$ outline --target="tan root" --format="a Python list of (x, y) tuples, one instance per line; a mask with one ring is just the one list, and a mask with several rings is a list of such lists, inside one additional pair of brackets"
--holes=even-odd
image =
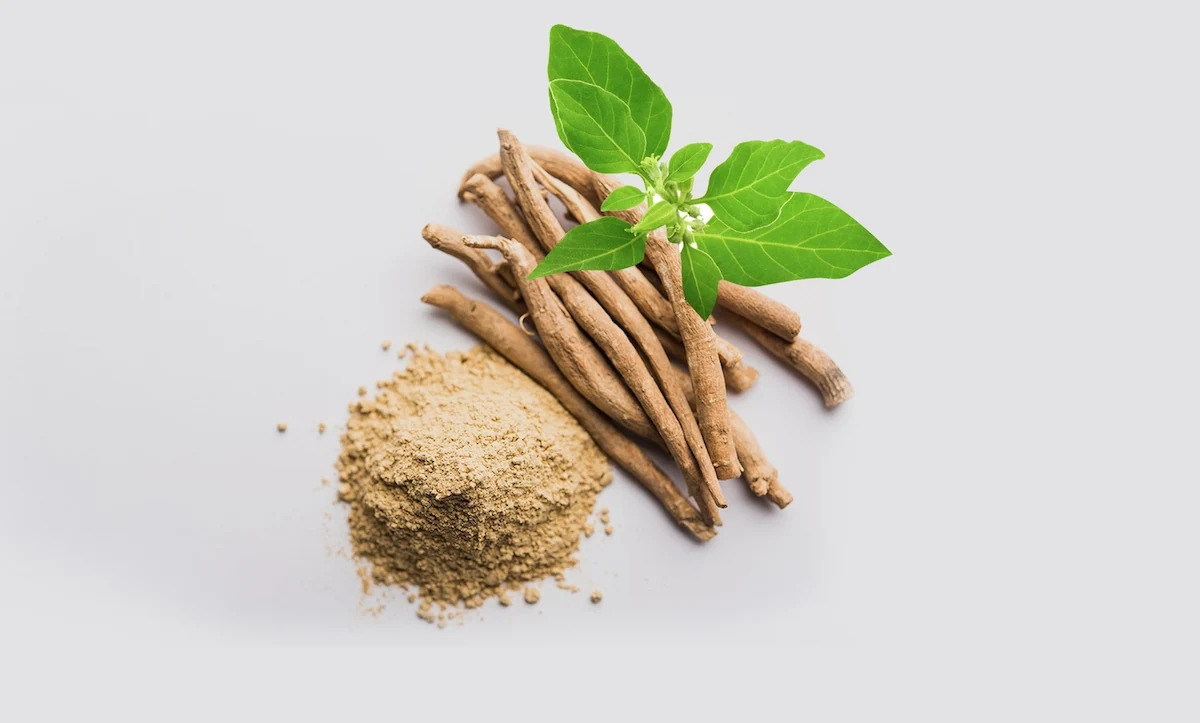
[(723, 372), (726, 382), (727, 388), (735, 392), (742, 392), (752, 387), (759, 375), (758, 370), (743, 361), (739, 361), (738, 363), (732, 366), (723, 368)]
[[(646, 258), (654, 269), (674, 310), (687, 359), (687, 363), (697, 401), (696, 412), (704, 439), (719, 479), (731, 479), (742, 474), (731, 434), (727, 408), (725, 383), (716, 346), (716, 337), (710, 325), (695, 312), (685, 299), (682, 286), (682, 270), (679, 255), (660, 229), (649, 234), (646, 243)], [(620, 184), (607, 176), (593, 174), (593, 181), (597, 196), (603, 200)], [(616, 213), (634, 224), (640, 219), (642, 210)]]
[(712, 328), (695, 312), (685, 299), (682, 284), (682, 272), (679, 255), (659, 230), (648, 235), (646, 245), (647, 256), (658, 272), (676, 314), (697, 402), (696, 412), (704, 439), (719, 479), (731, 479), (740, 475), (741, 469), (732, 437), (727, 406), (725, 385)]
[[(658, 284), (657, 278), (651, 280), (641, 268), (632, 267), (609, 272), (646, 318), (678, 339), (680, 333), (674, 311)], [(599, 213), (581, 190), (556, 177), (536, 163), (536, 159), (531, 159), (535, 178), (562, 202), (572, 217), (582, 224), (600, 217)], [(743, 354), (736, 346), (717, 335), (717, 350), (723, 367), (734, 368), (742, 362)], [(744, 391), (757, 377), (757, 373), (750, 368), (749, 373), (742, 371), (735, 372), (747, 386), (734, 391)]]
[[(669, 302), (638, 267), (628, 268), (609, 272), (647, 319), (664, 329), (678, 336), (678, 329), (673, 310)], [(580, 223), (586, 223), (600, 218), (600, 213), (579, 191), (551, 174), (533, 161), (532, 170), (536, 181), (558, 198), (571, 215)]]
[(542, 347), (487, 304), (469, 299), (450, 286), (437, 286), (422, 297), (422, 301), (446, 310), (455, 319), (553, 394), (587, 431), (609, 458), (632, 476), (657, 498), (673, 519), (700, 540), (710, 540), (717, 532), (702, 520), (699, 513), (678, 490), (664, 472), (655, 465), (640, 447), (609, 422), (605, 416), (579, 393), (559, 370), (552, 359)]
[(524, 312), (525, 308), (522, 302), (507, 264), (496, 264), (484, 251), (467, 247), (462, 241), (463, 234), (455, 229), (438, 224), (426, 224), (422, 231), (422, 236), (432, 247), (463, 261), (474, 274), (510, 309), (519, 314)]
[(460, 193), (464, 199), (476, 205), (499, 226), (502, 235), (517, 241), (536, 255), (540, 254), (537, 242), (517, 207), (503, 190), (487, 176), (482, 174), (475, 174), (464, 182)]
[(827, 408), (833, 408), (853, 397), (854, 389), (850, 382), (834, 361), (823, 351), (810, 342), (800, 337), (788, 344), (758, 325), (734, 314), (725, 314), (727, 318), (740, 327), (759, 344), (797, 371), (817, 388)]
[(792, 494), (787, 490), (776, 480), (772, 480), (765, 496), (768, 500), (775, 504), (781, 509), (787, 507), (793, 500)]
[[(719, 520), (716, 508), (727, 506), (717, 480), (719, 468), (712, 462), (699, 423), (694, 419), (681, 390), (674, 388), (676, 383), (669, 373), (669, 361), (652, 327), (635, 304), (610, 275), (601, 271), (577, 271), (568, 275), (554, 274), (547, 278), (566, 303), (564, 292), (574, 287), (560, 279), (573, 278), (590, 292), (573, 292), (573, 296), (588, 297), (567, 305), (577, 320), (595, 339), (594, 329), (614, 322), (615, 338), (621, 349), (605, 349), (631, 388), (642, 383), (627, 375), (641, 375), (648, 364), (660, 386), (645, 390), (648, 397), (639, 397), (652, 419), (660, 410), (652, 410), (665, 395), (664, 411), (674, 413), (662, 415), (659, 430), (688, 482), (690, 491), (707, 519), (715, 523)], [(513, 134), (500, 130), (502, 167), (526, 220), (541, 245), (549, 252), (566, 233), (537, 187), (538, 178), (558, 193), (564, 189), (554, 187), (553, 179), (530, 158)], [(675, 426), (681, 428), (690, 454), (682, 458), (676, 454), (668, 435), (673, 435)], [(596, 213), (585, 198), (571, 198), (575, 210), (582, 216)], [(613, 355), (632, 352), (629, 364), (623, 367)], [(602, 307), (598, 315), (586, 306), (593, 298)], [(637, 348), (647, 356), (645, 364), (638, 356)], [(589, 314), (586, 322), (576, 314)], [(637, 349), (629, 341), (630, 336)]]
[[(736, 313), (741, 309), (766, 328), (789, 342), (800, 330), (800, 316), (788, 307), (754, 289), (723, 282), (719, 288), (718, 305)], [(530, 146), (525, 149), (536, 163), (583, 195), (597, 208), (613, 189), (623, 184), (613, 178), (593, 172), (576, 159), (560, 151), (540, 146)], [(470, 168), (464, 176), (459, 195), (463, 197), (465, 182), (476, 173), (481, 173), (493, 179), (502, 175), (500, 156), (496, 154), (480, 160)], [(607, 187), (607, 191), (597, 188), (596, 181)], [(762, 310), (763, 316), (757, 316), (758, 310)]]
[(519, 288), (542, 342), (563, 373), (581, 393), (621, 426), (648, 439), (658, 439), (658, 434), (646, 414), (602, 353), (575, 322), (545, 279), (527, 280), (527, 276), (535, 264), (532, 254), (514, 241), (498, 237), (477, 236), (465, 238), (465, 242), (474, 248), (491, 248), (500, 250), (513, 268)]
[[(721, 367), (727, 389), (734, 392), (744, 392), (752, 386), (759, 376), (758, 370), (740, 359), (735, 365)], [(655, 329), (656, 333), (663, 347), (671, 359), (686, 365), (686, 352), (681, 342), (675, 337), (661, 329)]]
[[(544, 279), (555, 292), (577, 324), (607, 356), (618, 376), (633, 394), (657, 431), (666, 449), (693, 486), (693, 493), (707, 521), (716, 524), (720, 520), (711, 509), (706, 510), (703, 504), (707, 498), (703, 488), (694, 488), (703, 478), (680, 424), (638, 352), (625, 334), (580, 283), (567, 274), (554, 274)], [(500, 250), (515, 270), (523, 276), (534, 270), (533, 257), (515, 242), (495, 237), (481, 237), (467, 242)], [(538, 279), (517, 281), (523, 292), (544, 280)], [(541, 323), (535, 313), (535, 321), (541, 330)]]
[[(730, 408), (731, 427), (740, 460), (744, 467), (742, 476), (754, 495), (765, 497), (782, 508), (791, 502), (792, 498), (790, 494), (778, 481), (778, 470), (769, 462), (756, 437), (743, 418)], [(684, 370), (675, 367), (675, 373), (684, 381), (689, 381), (689, 374)], [(689, 394), (689, 402), (694, 404), (694, 397)]]
[[(702, 541), (713, 537), (725, 501), (718, 481), (741, 475), (753, 493), (785, 508), (793, 500), (746, 422), (726, 405), (726, 390), (742, 391), (754, 384), (759, 372), (743, 361), (741, 350), (715, 333), (709, 320), (701, 319), (684, 299), (680, 256), (661, 229), (648, 235), (643, 265), (615, 271), (578, 271), (529, 280), (528, 275), (565, 235), (562, 223), (549, 204), (551, 194), (562, 203), (570, 217), (583, 224), (600, 217), (599, 205), (621, 182), (589, 170), (572, 156), (547, 147), (523, 147), (511, 133), (500, 130), (501, 152), (475, 163), (461, 179), (459, 197), (476, 205), (500, 227), (503, 237), (464, 236), (452, 228), (430, 224), (422, 233), (430, 245), (462, 260), (509, 309), (534, 322), (541, 344), (486, 304), (468, 299), (452, 287), (436, 286), (421, 300), (443, 309), (554, 394), (580, 422), (612, 460), (640, 481), (677, 521)], [(802, 324), (797, 312), (755, 290), (721, 281), (716, 306), (739, 328), (814, 384), (830, 408), (853, 396), (851, 384), (826, 354), (798, 335)], [(661, 444), (680, 467), (696, 507), (620, 428)], [(642, 207), (613, 214), (635, 224), (646, 210)], [(499, 250), (505, 259), (497, 264), (482, 249)], [(494, 182), (505, 175), (511, 195)], [(687, 372), (672, 365), (671, 359), (687, 364)]]
[[(555, 177), (562, 180), (582, 194), (594, 207), (599, 208), (600, 202), (592, 188), (591, 180), (593, 172), (574, 158), (558, 150), (540, 146), (528, 146), (524, 149), (536, 163)], [(493, 154), (471, 166), (464, 175), (459, 190), (460, 199), (465, 195), (467, 182), (473, 176), (479, 173), (494, 180), (504, 174), (500, 154)]]
[(722, 280), (718, 287), (718, 305), (746, 319), (751, 319), (764, 329), (789, 342), (796, 338), (801, 328), (801, 320), (799, 314), (782, 303), (752, 289)]

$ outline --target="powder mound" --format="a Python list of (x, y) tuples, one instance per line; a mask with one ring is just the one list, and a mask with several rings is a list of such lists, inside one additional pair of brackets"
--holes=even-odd
[(573, 556), (598, 492), (612, 479), (607, 460), (588, 435), (552, 395), (488, 347), (480, 345), (467, 352), (443, 355), (413, 347), (408, 367), (380, 385), (376, 396), (352, 403), (338, 463), (342, 484), (341, 497), (350, 504), (350, 531), (355, 554), (369, 561), (377, 583), (418, 586), (423, 601), (448, 605), (479, 600), (558, 573), (576, 564)]

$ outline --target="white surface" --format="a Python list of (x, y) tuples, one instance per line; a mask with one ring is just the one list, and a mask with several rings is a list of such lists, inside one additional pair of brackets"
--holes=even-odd
[[(1195, 44), (1181, 15), (1164, 2), (1127, 10), (1062, 2), (974, 9), (958, 4), (724, 6), (711, 20), (724, 34), (717, 49), (677, 61), (653, 31), (560, 4), (519, 12), (435, 2), (413, 17), (397, 3), (330, 3), (320, 10), (260, 2), (177, 4), (29, 2), (0, 5), (0, 470), (0, 634), (5, 654), (58, 643), (83, 648), (125, 641), (500, 645), (761, 644), (846, 652), (912, 651), (896, 668), (865, 673), (864, 685), (959, 663), (1005, 668), (1053, 655), (1065, 672), (1136, 663), (1163, 710), (1180, 713), (1182, 650), (1193, 665), (1198, 635), (1194, 337), (1196, 232)], [(733, 404), (751, 422), (797, 501), (783, 513), (756, 503), (733, 481), (719, 539), (701, 548), (673, 529), (643, 492), (621, 475), (604, 496), (617, 533), (584, 541), (575, 597), (549, 587), (539, 606), (487, 607), (463, 626), (438, 631), (395, 602), (378, 618), (364, 613), (351, 560), (328, 549), (344, 544), (344, 512), (317, 482), (331, 472), (346, 403), (397, 363), (381, 339), (463, 349), (474, 340), (417, 299), (433, 283), (453, 282), (475, 297), (484, 293), (457, 263), (428, 249), (417, 232), (429, 220), (486, 231), (486, 219), (453, 198), (460, 171), (495, 148), (493, 129), (503, 124), (529, 143), (557, 144), (544, 92), (545, 32), (554, 21), (613, 34), (666, 90), (676, 112), (673, 142), (713, 141), (715, 162), (744, 138), (797, 137), (827, 152), (796, 184), (845, 206), (896, 253), (842, 282), (797, 282), (768, 291), (802, 310), (807, 335), (839, 361), (859, 392), (844, 408), (827, 414), (813, 391), (747, 342), (761, 381)], [(631, 3), (632, 13), (681, 37), (714, 33), (672, 4)], [(593, 585), (606, 593), (599, 607), (585, 599)]]

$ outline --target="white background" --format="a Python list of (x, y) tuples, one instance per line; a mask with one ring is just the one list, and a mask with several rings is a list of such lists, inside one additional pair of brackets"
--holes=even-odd
[[(636, 645), (703, 646), (686, 656), (692, 692), (769, 670), (779, 695), (821, 678), (825, 718), (915, 709), (979, 720), (1007, 705), (1029, 717), (1088, 713), (1159, 720), (1195, 716), (1198, 575), (1195, 329), (1197, 50), (1181, 3), (1036, 3), (732, 3), (702, 12), (677, 3), (507, 4), (258, 3), (0, 2), (0, 658), (111, 656), (136, 644), (437, 646), (560, 646), (541, 663), (601, 656), (610, 675), (647, 662), (627, 650)], [(613, 35), (666, 91), (676, 111), (672, 145), (710, 140), (717, 162), (741, 139), (803, 139), (826, 152), (795, 184), (846, 207), (896, 254), (842, 281), (795, 282), (768, 291), (802, 311), (806, 336), (830, 352), (857, 387), (858, 397), (830, 414), (809, 386), (745, 341), (761, 381), (733, 404), (752, 424), (797, 501), (783, 513), (763, 506), (730, 481), (725, 524), (715, 542), (699, 547), (673, 528), (648, 497), (622, 474), (602, 496), (617, 533), (585, 541), (573, 583), (605, 590), (601, 606), (548, 587), (539, 606), (496, 607), (442, 631), (420, 622), (403, 601), (370, 616), (345, 547), (344, 512), (318, 480), (330, 476), (346, 402), (397, 365), (380, 340), (428, 342), (444, 352), (474, 341), (417, 299), (436, 282), (484, 295), (469, 273), (423, 244), (418, 231), (429, 220), (485, 232), (491, 224), (453, 197), (462, 169), (495, 149), (494, 128), (509, 127), (525, 142), (557, 145), (545, 91), (546, 32), (555, 21)], [(776, 650), (737, 664), (716, 648), (762, 644)], [(48, 684), (55, 668), (28, 667), (28, 680)], [(879, 691), (905, 689), (909, 708)]]

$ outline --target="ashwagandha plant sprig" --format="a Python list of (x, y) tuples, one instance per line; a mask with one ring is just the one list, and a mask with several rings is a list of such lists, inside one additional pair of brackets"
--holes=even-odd
[(551, 109), (560, 140), (590, 168), (598, 173), (628, 173), (638, 175), (644, 187), (624, 186), (613, 192), (601, 205), (604, 212), (624, 211), (646, 204), (648, 209), (637, 225), (609, 215), (572, 228), (529, 276), (533, 278), (566, 271), (626, 269), (643, 261), (647, 234), (664, 227), (668, 240), (680, 247), (684, 297), (703, 319), (711, 314), (721, 279), (745, 286), (758, 286), (805, 278), (841, 278), (891, 253), (872, 234), (839, 207), (815, 195), (787, 190), (801, 171), (811, 162), (825, 157), (820, 150), (799, 141), (749, 141), (738, 144), (728, 158), (714, 168), (704, 194), (693, 194), (694, 179), (711, 154), (712, 144), (692, 143), (679, 148), (664, 162), (670, 135), (673, 108), (660, 87), (611, 38), (557, 24), (551, 29), (548, 71)]

